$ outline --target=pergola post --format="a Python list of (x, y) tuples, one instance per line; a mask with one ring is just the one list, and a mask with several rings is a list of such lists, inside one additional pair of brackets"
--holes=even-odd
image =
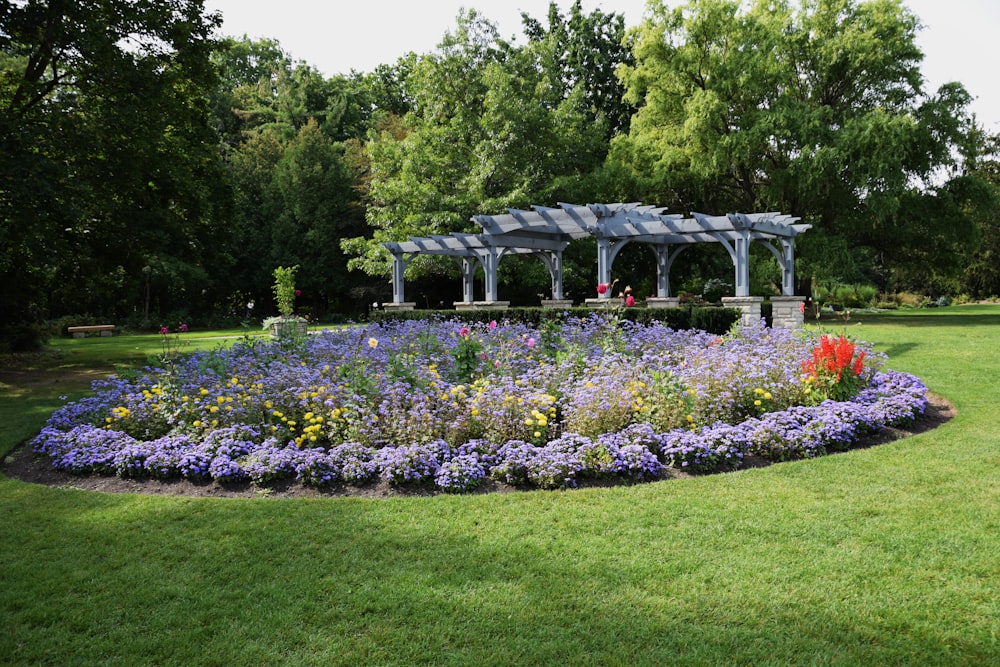
[(461, 257), (461, 265), (463, 285), (463, 302), (470, 304), (474, 302), (474, 278), (476, 265), (472, 257)]
[(483, 264), (485, 276), (485, 302), (493, 302), (497, 301), (497, 273), (499, 257), (495, 246), (487, 249), (482, 255)]
[[(611, 266), (613, 262), (612, 244), (610, 239), (600, 237), (597, 239), (598, 253), (598, 284), (611, 285)], [(608, 299), (612, 296), (609, 289), (606, 293), (597, 295), (601, 299)]]
[(398, 244), (385, 244), (385, 247), (389, 250), (393, 258), (392, 269), (392, 281), (393, 299), (391, 303), (384, 304), (383, 307), (388, 309), (405, 310), (412, 310), (415, 306), (415, 302), (405, 302), (405, 291), (404, 287), (406, 266), (412, 257), (407, 257), (407, 255)]
[(783, 257), (782, 262), (782, 296), (793, 296), (795, 292), (794, 271), (794, 241), (791, 239), (780, 239)]
[(670, 290), (669, 273), (673, 258), (670, 252), (670, 246), (666, 244), (659, 244), (651, 246), (656, 258), (656, 267), (657, 289), (656, 298), (661, 299), (670, 297)]
[(749, 251), (751, 243), (750, 234), (748, 230), (742, 230), (733, 242), (735, 275), (734, 293), (736, 297), (748, 297), (750, 284), (749, 271)]

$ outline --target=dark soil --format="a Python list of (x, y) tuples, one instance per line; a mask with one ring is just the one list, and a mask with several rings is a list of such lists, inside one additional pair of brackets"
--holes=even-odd
[[(338, 485), (328, 489), (319, 490), (294, 481), (269, 485), (265, 487), (248, 484), (222, 484), (214, 482), (197, 483), (181, 479), (164, 481), (123, 479), (115, 476), (87, 475), (76, 475), (52, 469), (47, 460), (32, 453), (28, 445), (22, 445), (0, 461), (0, 474), (31, 483), (109, 493), (128, 493), (181, 496), (250, 498), (257, 497), (285, 498), (350, 496), (375, 498), (408, 495), (435, 495), (440, 492), (426, 488), (399, 488), (382, 481), (358, 487), (346, 485)], [(906, 428), (886, 428), (858, 443), (855, 448), (869, 447), (894, 441), (931, 430), (952, 419), (956, 413), (954, 407), (941, 397), (929, 393), (929, 403), (924, 414)], [(475, 493), (498, 493), (515, 491), (513, 487), (486, 479), (483, 484)], [(744, 468), (762, 467), (772, 464), (764, 459), (745, 460)], [(691, 477), (686, 473), (669, 469), (668, 479)]]

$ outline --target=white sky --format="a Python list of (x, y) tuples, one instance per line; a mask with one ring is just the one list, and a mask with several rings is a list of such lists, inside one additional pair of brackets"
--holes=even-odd
[[(206, 0), (206, 9), (221, 12), (224, 20), (222, 34), (276, 39), (294, 60), (302, 60), (328, 76), (353, 70), (366, 72), (383, 63), (391, 64), (407, 52), (425, 53), (434, 50), (446, 31), (453, 31), (461, 7), (472, 7), (499, 26), (500, 36), (523, 42), (520, 18), (522, 10), (545, 24), (549, 0), (363, 0), (344, 3), (301, 0)], [(994, 41), (1000, 26), (1000, 2), (996, 0), (903, 0), (927, 27), (917, 37), (925, 56), (923, 67), (927, 92), (933, 92), (944, 82), (961, 81), (975, 99), (971, 108), (988, 131), (1000, 132), (1000, 90), (995, 69), (1000, 65)], [(581, 4), (587, 13), (597, 9), (624, 14), (627, 26), (637, 25), (644, 14), (645, 0), (586, 0)], [(573, 0), (556, 0), (565, 15)], [(678, 0), (668, 0), (667, 5), (677, 6)]]

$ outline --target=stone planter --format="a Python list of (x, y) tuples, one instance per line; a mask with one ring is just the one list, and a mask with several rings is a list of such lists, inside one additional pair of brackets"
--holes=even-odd
[(291, 336), (305, 336), (308, 332), (308, 323), (303, 320), (289, 320), (276, 322), (271, 324), (269, 330), (271, 336), (277, 338)]

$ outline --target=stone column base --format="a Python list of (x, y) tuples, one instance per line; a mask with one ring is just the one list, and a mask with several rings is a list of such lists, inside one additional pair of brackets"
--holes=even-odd
[(388, 311), (395, 310), (415, 310), (416, 302), (388, 302), (381, 304), (383, 308)]
[(761, 320), (761, 305), (763, 302), (763, 297), (747, 297), (722, 297), (722, 303), (724, 307), (740, 310), (742, 314), (740, 322), (742, 326), (754, 326)]
[(771, 298), (772, 308), (772, 326), (775, 328), (802, 328), (804, 321), (804, 310), (805, 297), (799, 296), (777, 296)]
[(675, 308), (680, 306), (680, 297), (648, 297), (645, 302), (648, 308)]
[(564, 309), (571, 308), (574, 302), (570, 299), (543, 299), (541, 302), (541, 307), (549, 309)]
[(622, 307), (624, 304), (624, 300), (619, 298), (589, 298), (585, 300), (585, 305), (588, 307), (598, 309), (609, 309)]
[(510, 301), (476, 301), (474, 302), (454, 302), (455, 310), (505, 310), (509, 307)]

